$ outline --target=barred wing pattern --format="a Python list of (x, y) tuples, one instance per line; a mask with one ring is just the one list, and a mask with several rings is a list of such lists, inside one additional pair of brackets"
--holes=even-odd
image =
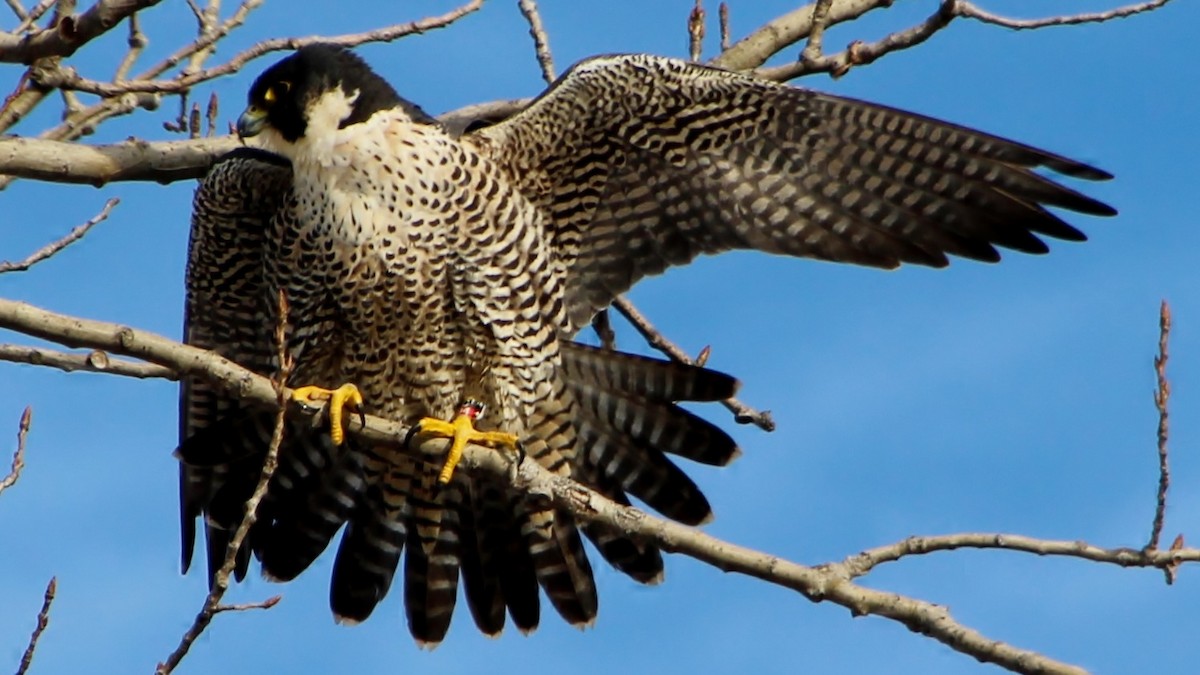
[[(288, 419), (277, 470), (250, 537), (238, 555), (237, 578), (244, 577), (253, 551), (269, 578), (286, 581), (303, 572), (346, 524), (334, 561), (329, 603), (338, 619), (353, 622), (366, 619), (390, 589), (394, 574), (403, 569), (405, 610), (413, 637), (425, 645), (440, 642), (449, 627), (460, 576), (468, 606), (478, 627), (489, 635), (502, 631), (507, 615), (522, 632), (536, 628), (540, 619), (539, 586), (562, 616), (580, 626), (596, 617), (597, 599), (590, 566), (570, 515), (556, 513), (555, 535), (562, 543), (550, 550), (530, 534), (530, 505), (498, 479), (459, 472), (439, 499), (444, 512), (431, 542), (422, 541), (421, 509), (413, 499), (418, 478), (434, 473), (390, 449), (363, 447), (348, 439), (346, 448), (333, 448), (326, 432), (304, 419)], [(564, 342), (560, 366), (564, 386), (576, 403), (576, 418), (559, 422), (575, 426), (578, 446), (571, 459), (570, 474), (613, 499), (628, 504), (632, 495), (669, 517), (695, 525), (711, 518), (711, 506), (692, 480), (668, 455), (720, 467), (741, 454), (733, 440), (717, 427), (677, 406), (676, 401), (714, 401), (732, 396), (738, 383), (727, 374)], [(212, 350), (265, 376), (275, 373), (272, 292), (264, 278), (266, 239), (271, 219), (290, 217), (292, 174), (285, 160), (245, 148), (220, 159), (201, 184), (195, 197), (187, 279), (186, 342)], [(181, 387), (180, 491), (184, 570), (191, 564), (198, 518), (203, 518), (210, 579), (223, 560), (230, 534), (257, 479), (275, 414), (246, 408), (198, 378), (187, 377)], [(579, 526), (607, 562), (642, 584), (662, 579), (664, 562), (657, 548), (596, 524)], [(314, 317), (293, 316), (290, 348), (297, 357), (297, 369), (311, 371), (335, 347), (313, 338), (328, 331), (303, 329)]]
[(746, 75), (647, 54), (597, 57), (577, 64), (520, 115), (467, 135), (503, 166), (524, 195), (553, 216), (554, 236), (568, 268), (567, 303), (572, 333), (638, 280), (707, 253), (746, 249), (887, 268), (909, 263), (940, 267), (953, 255), (989, 262), (999, 260), (997, 246), (1035, 254), (1049, 250), (1038, 235), (1077, 241), (1086, 237), (1045, 207), (1058, 207), (1095, 215), (1114, 215), (1113, 208), (1033, 172), (1040, 167), (1073, 177), (1100, 181), (1112, 176), (1086, 164), (974, 130), (882, 106), (765, 81)]
[[(262, 240), (267, 220), (277, 211), (291, 181), (290, 167), (272, 154), (245, 149), (234, 152), (212, 168), (205, 184), (215, 189), (199, 190), (194, 200), (186, 283), (184, 341), (193, 346), (208, 349), (259, 373), (269, 373), (272, 357), (271, 331), (262, 329), (269, 316), (262, 276)], [(209, 577), (221, 566), (231, 531), (210, 514), (219, 493), (244, 492), (247, 497), (254, 484), (245, 487), (246, 478), (257, 474), (252, 457), (260, 459), (265, 447), (252, 438), (245, 441), (226, 433), (233, 420), (244, 420), (244, 412), (236, 399), (217, 390), (201, 378), (189, 375), (182, 378), (180, 402), (180, 444), (190, 439), (194, 454), (207, 454), (212, 461), (180, 464), (180, 489), (183, 568), (186, 572), (192, 561), (197, 519), (204, 516)], [(245, 575), (249, 549), (244, 547), (237, 569), (238, 579)], [(258, 180), (247, 181), (240, 179), (251, 172)]]

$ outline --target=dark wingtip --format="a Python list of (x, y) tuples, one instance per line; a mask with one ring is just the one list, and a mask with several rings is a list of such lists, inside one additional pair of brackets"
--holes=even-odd
[(1045, 166), (1061, 174), (1081, 179), (1097, 181), (1106, 181), (1114, 178), (1113, 174), (1088, 164), (1062, 158), (1054, 157), (1043, 162)]

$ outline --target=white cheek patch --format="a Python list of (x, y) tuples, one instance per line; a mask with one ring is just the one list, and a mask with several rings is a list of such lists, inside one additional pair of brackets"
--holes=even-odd
[(327, 168), (344, 167), (350, 165), (350, 158), (337, 151), (337, 146), (344, 142), (345, 129), (339, 129), (339, 125), (352, 113), (354, 103), (359, 95), (359, 90), (347, 95), (341, 88), (336, 88), (323, 94), (307, 107), (304, 135), (295, 142), (290, 142), (271, 126), (249, 141), (254, 145), (287, 157), (295, 164), (310, 164)]
[(358, 89), (348, 95), (339, 87), (323, 94), (309, 107), (305, 133), (299, 144), (306, 146), (311, 158), (323, 166), (332, 167), (348, 166), (350, 159), (343, 153), (337, 152), (336, 146), (343, 141), (342, 136), (344, 131), (338, 127), (353, 112), (353, 105), (359, 95)]

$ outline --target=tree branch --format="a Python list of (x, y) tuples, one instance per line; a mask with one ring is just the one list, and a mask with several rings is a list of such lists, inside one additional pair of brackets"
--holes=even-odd
[(92, 227), (108, 218), (111, 211), (120, 201), (116, 198), (110, 198), (106, 203), (101, 212), (84, 223), (72, 229), (68, 234), (57, 240), (48, 244), (21, 261), (17, 262), (0, 261), (0, 274), (17, 271), (26, 271), (34, 265), (51, 257), (69, 245), (82, 238)]
[[(156, 669), (156, 675), (166, 675), (172, 672), (186, 655), (197, 638), (205, 631), (215, 615), (220, 612), (249, 608), (246, 606), (222, 606), (220, 602), (228, 588), (244, 540), (257, 519), (257, 508), (266, 493), (271, 478), (277, 467), (279, 449), (282, 441), (289, 391), (285, 385), (293, 365), (286, 348), (287, 320), (287, 305), (285, 296), (281, 290), (278, 299), (278, 319), (275, 331), (275, 339), (280, 370), (278, 379), (271, 383), (275, 392), (276, 420), (258, 481), (252, 493), (245, 503), (243, 517), (227, 545), (224, 561), (214, 578), (204, 603), (193, 623), (184, 634), (175, 650)], [(279, 595), (255, 605), (264, 609), (272, 607), (279, 602)]]
[(178, 375), (172, 370), (158, 365), (112, 358), (105, 351), (93, 350), (86, 354), (71, 354), (48, 349), (6, 344), (0, 344), (0, 361), (5, 361), (52, 367), (68, 372), (80, 371), (98, 373), (106, 373), (141, 379), (156, 378), (172, 380), (178, 380)]
[[(235, 136), (220, 136), (210, 138), (153, 142), (135, 139), (107, 145), (91, 145), (54, 140), (11, 137), (0, 137), (0, 175), (63, 183), (84, 184), (100, 187), (110, 182), (123, 181), (153, 181), (163, 184), (202, 177), (217, 158), (240, 146)], [(472, 105), (442, 115), (438, 118), (449, 128), (460, 133), (471, 123), (498, 121), (518, 111), (528, 104), (527, 98)]]
[[(1010, 535), (959, 535), (914, 539), (867, 552), (837, 564), (811, 568), (718, 540), (697, 530), (649, 515), (631, 507), (621, 506), (568, 479), (550, 473), (532, 461), (515, 466), (515, 456), (471, 444), (464, 454), (463, 467), (508, 477), (516, 487), (528, 493), (546, 495), (581, 520), (603, 522), (628, 535), (650, 540), (666, 550), (685, 554), (726, 571), (742, 573), (799, 592), (813, 602), (829, 601), (850, 609), (855, 616), (874, 615), (889, 618), (975, 658), (1021, 673), (1081, 673), (1077, 668), (989, 638), (957, 622), (944, 607), (900, 595), (861, 587), (852, 582), (851, 562), (860, 557), (868, 568), (906, 555), (961, 547), (1010, 549), (1042, 554), (1065, 555), (1117, 564), (1161, 567), (1200, 560), (1200, 550), (1179, 547), (1169, 551), (1139, 551), (1131, 549), (1102, 549), (1078, 542), (1048, 542)], [(279, 409), (281, 389), (274, 383), (216, 355), (156, 335), (113, 324), (60, 315), (17, 302), (0, 299), (0, 327), (76, 347), (103, 349), (142, 359), (176, 370), (203, 377), (254, 405)], [(370, 443), (401, 446), (408, 429), (394, 422), (367, 415), (365, 422), (351, 419), (346, 430)], [(427, 457), (441, 456), (445, 443), (432, 438), (416, 449)]]
[(703, 41), (706, 31), (706, 13), (702, 5), (702, 0), (695, 0), (695, 4), (688, 15), (687, 27), (689, 48), (689, 59), (694, 62), (699, 62), (702, 56)]
[(4, 478), (0, 479), (0, 493), (12, 486), (17, 482), (24, 467), (24, 456), (27, 435), (31, 426), (32, 408), (28, 405), (23, 412), (18, 425), (17, 446), (13, 456), (10, 472)]
[[(650, 346), (672, 359), (683, 363), (692, 364), (697, 363), (688, 354), (667, 338), (624, 296), (620, 296), (612, 304), (647, 341)], [(768, 432), (775, 430), (775, 423), (769, 411), (759, 411), (734, 398), (721, 401), (723, 405), (734, 414), (736, 422), (740, 424), (752, 424)]]
[(29, 64), (38, 59), (57, 56), (61, 57), (70, 56), (86, 43), (111, 29), (121, 21), (135, 12), (158, 4), (162, 0), (100, 0), (83, 14), (61, 17), (53, 26), (28, 35), (19, 36), (15, 33), (0, 33), (0, 62)]
[(840, 562), (819, 566), (824, 570), (840, 578), (853, 579), (866, 575), (877, 566), (907, 557), (961, 549), (994, 549), (1015, 551), (1045, 556), (1068, 557), (1121, 566), (1164, 569), (1187, 562), (1192, 563), (1200, 562), (1200, 549), (1177, 548), (1172, 550), (1120, 548), (1102, 548), (1082, 541), (1046, 540), (1013, 534), (993, 533), (960, 533), (934, 536), (915, 536), (896, 543), (867, 550), (849, 557)]
[(262, 601), (249, 603), (227, 604), (218, 604), (213, 609), (214, 614), (224, 612), (260, 610), (272, 608), (282, 600), (282, 595), (274, 595)]
[[(815, 5), (808, 5), (784, 15), (764, 25), (726, 50), (711, 62), (714, 65), (732, 70), (750, 70), (758, 68), (775, 54), (809, 36), (812, 29)], [(874, 9), (890, 6), (894, 0), (834, 0), (830, 5), (825, 26), (831, 26), (854, 19)]]
[(518, 4), (521, 12), (531, 27), (529, 33), (534, 42), (536, 55), (544, 79), (548, 84), (553, 82), (556, 77), (556, 71), (549, 45), (549, 38), (544, 26), (535, 0), (519, 0)]
[[(262, 41), (236, 55), (224, 64), (196, 72), (184, 72), (172, 79), (153, 79), (143, 76), (123, 82), (104, 82), (83, 77), (72, 68), (64, 67), (39, 70), (34, 79), (43, 86), (75, 90), (110, 97), (132, 92), (155, 93), (181, 93), (201, 83), (238, 71), (250, 61), (272, 52), (297, 49), (308, 44), (327, 43), (350, 47), (370, 42), (389, 42), (408, 35), (444, 27), (481, 7), (483, 0), (472, 0), (467, 3), (442, 15), (358, 33), (333, 36), (316, 36), (301, 38), (278, 38)], [(193, 43), (184, 51), (187, 56), (210, 45), (229, 31), (217, 30)], [(172, 62), (184, 55), (178, 54), (169, 58), (167, 62)], [(261, 4), (261, 0), (257, 0), (253, 5)], [(251, 6), (248, 1), (244, 6)]]
[(28, 14), (20, 0), (6, 0), (6, 2), (19, 20), (24, 20), (28, 15)]
[(42, 606), (37, 616), (35, 627), (16, 671), (16, 675), (25, 675), (31, 665), (39, 639), (48, 625), (50, 609), (56, 594), (56, 578), (52, 577), (49, 581), (45, 591)]
[(1154, 0), (1121, 7), (1106, 11), (1056, 16), (1038, 19), (1014, 19), (985, 11), (973, 3), (966, 0), (957, 0), (955, 11), (957, 15), (1008, 28), (1018, 30), (1057, 26), (1102, 22), (1122, 18), (1157, 9), (1167, 4), (1171, 0)]
[(1169, 435), (1169, 415), (1168, 406), (1170, 394), (1170, 385), (1166, 372), (1168, 357), (1168, 344), (1171, 327), (1171, 314), (1169, 304), (1164, 300), (1160, 306), (1158, 354), (1154, 360), (1154, 366), (1157, 386), (1154, 392), (1154, 402), (1158, 412), (1157, 445), (1159, 464), (1159, 477), (1155, 509), (1150, 537), (1145, 549), (1153, 550), (1158, 548), (1161, 535), (1164, 526), (1167, 497), (1170, 481), (1168, 441)]
[(152, 142), (132, 140), (114, 144), (96, 146), (59, 141), (23, 138), (0, 138), (0, 171), (15, 176), (64, 183), (88, 184), (98, 187), (112, 181), (154, 181), (165, 183), (203, 176), (214, 160), (239, 146), (235, 137), (225, 136), (209, 139)]
[[(944, 608), (911, 598), (861, 587), (831, 574), (718, 540), (689, 527), (656, 518), (631, 507), (621, 506), (568, 479), (552, 474), (532, 461), (515, 466), (515, 456), (472, 444), (464, 451), (463, 467), (509, 477), (518, 489), (547, 496), (582, 520), (603, 522), (627, 534), (650, 540), (667, 550), (684, 553), (726, 571), (738, 572), (795, 590), (814, 602), (830, 601), (848, 608), (857, 616), (871, 614), (890, 618), (965, 653), (1019, 672), (1080, 673), (1076, 668), (986, 637), (956, 622)], [(216, 355), (154, 335), (118, 325), (63, 316), (16, 302), (0, 300), (0, 326), (72, 346), (88, 346), (133, 356), (203, 377), (240, 395), (244, 401), (260, 406), (277, 406), (287, 390)], [(346, 430), (370, 443), (400, 446), (408, 430), (393, 422), (367, 415), (364, 423), (353, 419)], [(423, 455), (437, 456), (444, 452), (444, 442), (431, 438), (418, 448)], [(165, 672), (175, 663), (168, 659)], [(203, 621), (204, 611), (196, 619)]]
[(809, 62), (814, 61), (823, 55), (823, 42), (824, 34), (829, 18), (829, 11), (833, 0), (816, 0), (812, 14), (812, 23), (806, 44), (801, 53), (800, 61)]
[(843, 75), (853, 66), (868, 64), (892, 52), (910, 48), (922, 43), (947, 26), (956, 17), (953, 12), (954, 0), (943, 0), (939, 8), (924, 21), (912, 27), (895, 32), (874, 43), (853, 42), (844, 51), (830, 55), (817, 55), (780, 66), (756, 70), (756, 74), (766, 79), (783, 82), (811, 73), (827, 72), (836, 77)]

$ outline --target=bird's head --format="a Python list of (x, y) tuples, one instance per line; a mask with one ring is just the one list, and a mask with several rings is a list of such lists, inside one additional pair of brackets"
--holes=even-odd
[(400, 107), (423, 113), (400, 98), (393, 88), (354, 53), (342, 47), (325, 44), (315, 44), (304, 47), (270, 67), (254, 81), (248, 96), (248, 105), (237, 121), (237, 134), (242, 138), (262, 135), (263, 147), (288, 154), (287, 149), (303, 139), (316, 137), (365, 121), (378, 111)]

